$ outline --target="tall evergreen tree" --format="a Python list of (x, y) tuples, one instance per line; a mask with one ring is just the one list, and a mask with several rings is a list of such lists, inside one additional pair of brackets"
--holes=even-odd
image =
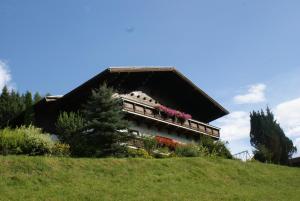
[(113, 89), (109, 87), (105, 84), (96, 89), (92, 90), (92, 94), (90, 98), (87, 102), (83, 107), (83, 116), (86, 122), (84, 135), (85, 135), (90, 147), (93, 147), (95, 154), (104, 155), (108, 155), (114, 153), (114, 146), (126, 139), (128, 136), (127, 132), (121, 132), (122, 129), (126, 129), (128, 126), (128, 122), (124, 119), (124, 115), (121, 109), (121, 104), (120, 100), (112, 97), (114, 93)]
[(31, 92), (27, 91), (26, 93), (21, 95), (17, 92), (14, 90), (8, 90), (7, 86), (3, 86), (2, 92), (0, 96), (0, 127), (10, 126), (10, 121), (23, 112), (24, 112), (23, 118), (23, 124), (27, 125), (35, 123), (34, 122), (34, 110), (33, 105), (43, 98), (37, 93), (36, 92), (33, 99)]
[(9, 112), (7, 110), (8, 104), (10, 100), (9, 101), (10, 97), (10, 96), (7, 86), (4, 86), (2, 90), (2, 92), (0, 98), (0, 121), (1, 127), (5, 125), (6, 124), (9, 117)]
[(10, 120), (23, 111), (24, 107), (23, 103), (19, 94), (13, 90), (9, 91), (7, 87), (5, 86), (2, 90), (2, 92), (0, 98), (0, 126), (3, 127), (7, 126), (9, 124), (9, 120)]
[(24, 99), (25, 110), (24, 115), (24, 124), (27, 125), (34, 124), (34, 114), (33, 101), (31, 92), (27, 91), (25, 94)]
[(35, 104), (40, 101), (43, 97), (37, 92), (34, 94), (33, 103)]
[(266, 114), (263, 110), (259, 112), (253, 111), (250, 115), (250, 122), (251, 126), (250, 135), (250, 141), (251, 145), (255, 148), (254, 154), (254, 158), (260, 161), (265, 162), (270, 162), (278, 164), (288, 164), (288, 161), (296, 151), (296, 147), (293, 146), (293, 142), (285, 136), (284, 132), (280, 126), (276, 121), (272, 112), (267, 107)]

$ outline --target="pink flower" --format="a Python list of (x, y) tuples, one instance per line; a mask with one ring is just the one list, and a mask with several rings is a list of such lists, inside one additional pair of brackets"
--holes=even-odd
[(156, 109), (160, 111), (165, 113), (167, 116), (174, 117), (174, 116), (180, 119), (182, 119), (187, 120), (192, 118), (193, 117), (189, 114), (188, 114), (175, 110), (172, 109), (162, 105), (158, 105), (157, 107), (156, 105)]

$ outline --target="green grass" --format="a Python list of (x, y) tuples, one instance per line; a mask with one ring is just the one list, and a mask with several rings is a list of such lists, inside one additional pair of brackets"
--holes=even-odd
[(194, 158), (148, 159), (86, 159), (39, 157), (11, 156), (4, 157), (0, 156), (0, 200), (69, 200), (73, 201), (80, 200), (151, 200), (155, 201), (162, 200), (179, 201), (192, 200), (264, 200), (268, 201), (275, 200), (300, 200), (300, 169), (288, 167), (263, 164), (253, 162), (245, 163), (237, 161), (220, 159)]

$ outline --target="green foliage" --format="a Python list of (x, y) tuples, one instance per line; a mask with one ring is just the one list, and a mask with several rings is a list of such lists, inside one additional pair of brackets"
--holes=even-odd
[(146, 151), (148, 151), (148, 153), (150, 153), (157, 148), (157, 140), (156, 142), (155, 138), (151, 137), (144, 137), (143, 140), (143, 144)]
[(1, 128), (5, 128), (6, 126), (10, 126), (12, 122), (11, 121), (17, 116), (23, 112), (24, 112), (23, 119), (22, 118), (23, 125), (29, 125), (34, 124), (34, 109), (32, 106), (36, 103), (42, 99), (42, 97), (38, 94), (40, 93), (35, 93), (34, 97), (33, 98), (31, 92), (27, 91), (26, 93), (21, 95), (17, 92), (14, 90), (10, 90), (5, 86), (2, 90), (2, 92), (0, 98), (0, 126)]
[(35, 104), (41, 100), (42, 100), (43, 97), (37, 92), (34, 94), (33, 103)]
[(25, 107), (24, 116), (24, 125), (30, 125), (34, 123), (34, 111), (32, 105), (33, 105), (33, 101), (31, 92), (27, 91), (24, 96), (24, 103)]
[(55, 143), (53, 147), (52, 148), (51, 154), (57, 156), (69, 156), (70, 154), (70, 145), (61, 143)]
[(137, 149), (127, 148), (127, 157), (134, 158), (152, 158), (146, 150), (142, 149)]
[(158, 146), (156, 150), (155, 148), (155, 150), (151, 152), (152, 156), (156, 158), (168, 158), (176, 156), (177, 155), (173, 152), (170, 152), (170, 149), (167, 147), (162, 147)]
[(84, 132), (85, 121), (82, 116), (79, 112), (69, 112), (71, 113), (65, 112), (61, 112), (57, 120), (56, 125), (57, 135), (60, 140), (61, 141), (70, 145), (70, 151), (72, 155), (77, 156), (89, 156), (93, 155), (93, 152), (89, 146), (87, 140), (82, 134), (82, 132)]
[(200, 154), (199, 147), (195, 145), (191, 144), (187, 144), (189, 145), (185, 145), (177, 146), (175, 150), (175, 154), (178, 156), (183, 157), (195, 157), (200, 156)]
[(200, 140), (200, 147), (204, 147), (207, 148), (208, 155), (212, 155), (221, 157), (225, 158), (232, 159), (232, 156), (225, 143), (219, 140), (217, 141), (214, 140), (210, 137), (206, 136), (202, 136)]
[(66, 112), (62, 112), (59, 116), (56, 123), (56, 128), (58, 135), (59, 139), (64, 142), (69, 143), (70, 143), (73, 137), (77, 134), (77, 135), (81, 132), (82, 132), (84, 125), (84, 120), (82, 116), (79, 112), (69, 112), (71, 113)]
[(9, 120), (10, 120), (20, 113), (25, 109), (25, 105), (22, 97), (17, 93), (13, 90), (9, 91), (7, 87), (5, 86), (2, 90), (2, 92), (0, 98), (0, 126), (3, 127), (7, 126), (9, 124)]
[(85, 127), (85, 131), (83, 134), (87, 141), (89, 148), (93, 149), (93, 152), (97, 155), (111, 155), (114, 151), (112, 145), (127, 140), (129, 136), (127, 132), (118, 132), (121, 130), (125, 130), (128, 126), (128, 122), (124, 120), (124, 115), (122, 111), (121, 100), (116, 98), (112, 97), (114, 93), (113, 89), (109, 87), (105, 84), (96, 89), (92, 90), (92, 94), (90, 98), (84, 106), (82, 113), (84, 118), (86, 122)]
[(181, 157), (192, 157), (203, 156), (216, 157), (220, 157), (230, 159), (232, 159), (232, 156), (225, 143), (221, 141), (215, 141), (211, 138), (210, 137), (202, 136), (201, 139), (200, 143), (198, 145), (194, 144), (181, 145), (176, 147), (175, 151), (175, 155)]
[(4, 155), (11, 154), (16, 154), (39, 155), (52, 155), (50, 154), (59, 155), (65, 155), (67, 152), (67, 145), (62, 145), (57, 143), (52, 140), (50, 135), (42, 133), (40, 129), (32, 126), (26, 127), (25, 126), (16, 129), (12, 129), (6, 128), (0, 131), (0, 154)]
[(288, 138), (285, 135), (279, 124), (276, 121), (272, 112), (267, 107), (266, 112), (262, 111), (258, 112), (253, 111), (250, 115), (250, 122), (251, 126), (250, 135), (250, 142), (252, 146), (256, 149), (254, 152), (254, 158), (262, 162), (270, 162), (278, 164), (288, 164), (288, 161), (296, 151), (296, 147), (294, 147), (293, 142)]

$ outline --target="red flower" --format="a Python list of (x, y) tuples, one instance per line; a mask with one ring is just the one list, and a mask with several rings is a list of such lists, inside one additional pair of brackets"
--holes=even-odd
[(180, 144), (174, 140), (173, 139), (160, 136), (156, 136), (155, 138), (158, 144), (164, 145), (170, 148), (175, 148)]

